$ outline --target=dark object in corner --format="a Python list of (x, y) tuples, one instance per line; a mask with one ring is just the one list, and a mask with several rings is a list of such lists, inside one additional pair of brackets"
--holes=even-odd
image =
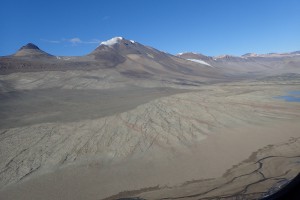
[(291, 182), (277, 192), (269, 196), (263, 198), (260, 200), (299, 200), (300, 198), (300, 172)]

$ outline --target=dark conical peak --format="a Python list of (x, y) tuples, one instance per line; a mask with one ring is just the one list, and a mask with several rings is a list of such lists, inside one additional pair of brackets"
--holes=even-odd
[(32, 43), (29, 43), (27, 44), (26, 45), (21, 47), (13, 56), (28, 57), (39, 57), (44, 56), (42, 57), (48, 56), (46, 57), (53, 56), (43, 51), (38, 47)]
[(39, 47), (38, 47), (32, 43), (30, 43), (26, 44), (26, 45), (21, 47), (20, 50), (27, 49), (33, 49), (40, 50)]

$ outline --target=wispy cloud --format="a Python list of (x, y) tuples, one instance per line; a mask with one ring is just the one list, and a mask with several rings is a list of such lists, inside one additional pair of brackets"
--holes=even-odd
[(53, 40), (41, 39), (42, 41), (50, 43), (61, 43), (61, 41), (59, 40)]
[(68, 43), (72, 45), (73, 46), (75, 46), (81, 44), (99, 44), (101, 41), (98, 39), (85, 40), (81, 40), (79, 37), (76, 37), (72, 38), (56, 40), (41, 39), (42, 41), (50, 43), (66, 43), (64, 44)]
[(73, 38), (66, 40), (72, 44), (72, 45), (76, 45), (82, 43), (81, 39), (76, 37), (74, 38)]

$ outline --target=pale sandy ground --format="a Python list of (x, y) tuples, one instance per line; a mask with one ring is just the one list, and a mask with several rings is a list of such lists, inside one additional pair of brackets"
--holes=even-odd
[[(248, 132), (242, 128), (236, 130), (240, 133), (226, 133), (219, 135), (214, 135), (200, 142), (198, 147), (193, 148), (194, 154), (181, 154), (177, 157), (169, 160), (162, 160), (158, 154), (153, 158), (146, 158), (132, 159), (107, 167), (97, 165), (97, 164), (85, 166), (70, 166), (51, 173), (36, 177), (22, 183), (14, 185), (1, 192), (0, 197), (4, 199), (92, 199), (100, 199), (127, 190), (137, 190), (145, 188), (158, 186), (164, 188), (165, 186), (172, 187), (179, 185), (187, 181), (219, 177), (232, 167), (233, 163), (237, 164), (242, 161), (258, 149), (266, 145), (279, 143), (291, 137), (299, 137), (299, 130), (300, 126), (289, 122), (276, 125), (272, 128), (250, 128)], [(165, 197), (188, 196), (191, 192), (178, 191), (176, 187), (173, 191), (163, 191), (134, 195), (148, 199), (158, 199)], [(222, 184), (225, 181), (221, 179), (216, 183), (211, 183), (204, 189), (208, 190)], [(231, 187), (238, 191), (242, 189), (240, 181)], [(202, 184), (195, 189), (190, 191), (196, 193), (206, 184)], [(282, 133), (282, 126), (288, 127), (289, 133)], [(245, 184), (254, 181), (248, 178), (241, 182)], [(299, 153), (294, 155), (299, 155), (300, 150), (299, 145), (295, 150)], [(284, 165), (283, 168), (287, 167), (285, 171), (290, 170), (289, 166)], [(299, 172), (300, 169), (298, 165), (298, 169), (293, 169)], [(271, 163), (270, 168), (274, 167)], [(123, 195), (118, 197), (124, 197)]]
[[(258, 199), (269, 195), (283, 187), (294, 177), (299, 173), (299, 162), (300, 156), (299, 152), (300, 148), (300, 137), (296, 138), (292, 138), (287, 141), (271, 145), (266, 146), (253, 153), (248, 159), (235, 166), (229, 170), (221, 177), (213, 179), (195, 180), (184, 183), (180, 186), (164, 188), (153, 188), (146, 191), (141, 190), (124, 193), (120, 196), (137, 196), (146, 199), (206, 199)], [(118, 197), (118, 195), (108, 198), (109, 199), (114, 199)]]
[[(17, 128), (6, 129), (1, 131), (0, 145), (1, 155), (0, 170), (1, 184), (0, 199), (100, 199), (115, 195), (123, 191), (139, 190), (143, 188), (156, 187), (162, 188), (179, 186), (184, 183), (189, 181), (221, 177), (228, 169), (248, 158), (251, 154), (259, 149), (268, 145), (281, 143), (291, 138), (300, 136), (300, 103), (287, 102), (272, 98), (292, 90), (299, 90), (299, 85), (290, 85), (286, 82), (280, 84), (252, 83), (246, 82), (235, 84), (204, 86), (195, 91), (156, 99), (125, 112), (96, 119), (64, 123), (43, 123)], [(299, 145), (287, 150), (281, 150), (281, 154), (300, 155)], [(152, 193), (140, 194), (150, 199), (158, 199), (162, 196), (170, 193)], [(300, 171), (300, 167), (295, 165), (282, 165), (283, 171), (293, 168), (294, 174)], [(247, 184), (254, 179), (248, 178), (241, 182)], [(173, 191), (170, 196), (180, 194)], [(187, 194), (193, 190), (186, 189)], [(214, 187), (217, 183), (211, 183)]]

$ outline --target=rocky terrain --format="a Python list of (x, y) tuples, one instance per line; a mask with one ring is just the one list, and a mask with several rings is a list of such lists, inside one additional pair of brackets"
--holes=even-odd
[(138, 197), (146, 199), (199, 199), (228, 198), (241, 195), (257, 198), (267, 194), (273, 189), (289, 181), (299, 173), (299, 156), (300, 104), (296, 102), (287, 102), (276, 97), (285, 95), (291, 91), (299, 91), (300, 78), (299, 71), (300, 56), (296, 53), (267, 56), (247, 55), (237, 58), (226, 57), (214, 58), (190, 53), (174, 56), (136, 42), (118, 37), (102, 43), (97, 49), (85, 56), (73, 57), (54, 56), (46, 53), (33, 44), (24, 45), (15, 55), (0, 57), (0, 199), (115, 199), (125, 197)]

